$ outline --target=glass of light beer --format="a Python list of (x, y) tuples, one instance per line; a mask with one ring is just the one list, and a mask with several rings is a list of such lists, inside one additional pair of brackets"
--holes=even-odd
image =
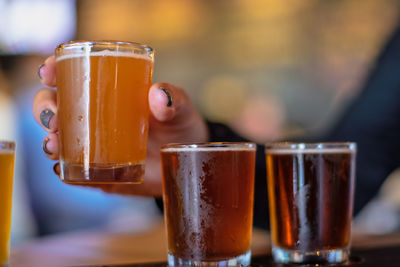
[(266, 145), (266, 157), (272, 245), (272, 254), (275, 261), (285, 263), (336, 263), (348, 261), (349, 256), (351, 225), (352, 219), (355, 171), (356, 143), (344, 142), (342, 143), (272, 143)]
[(151, 85), (153, 65), (153, 49), (147, 46), (131, 42), (109, 41), (79, 41), (61, 44), (56, 49), (56, 64), (57, 94), (60, 149), (60, 156), (61, 178), (64, 182), (74, 184), (97, 183), (103, 184), (112, 183), (140, 183), (143, 179), (148, 133), (148, 118), (149, 114), (148, 97), (148, 92)]
[(250, 247), (252, 228), (255, 157), (256, 145), (252, 143), (203, 143), (201, 144), (172, 144), (164, 145), (161, 149), (163, 180), (164, 213), (166, 225), (168, 244), (168, 266), (249, 266), (251, 254)]
[(9, 258), (10, 240), (11, 218), (12, 199), (13, 183), (14, 172), (15, 150), (15, 143), (6, 141), (0, 141), (0, 266), (6, 266)]

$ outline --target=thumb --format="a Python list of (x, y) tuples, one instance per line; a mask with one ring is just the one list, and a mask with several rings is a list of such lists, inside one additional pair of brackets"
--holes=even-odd
[(150, 89), (149, 94), (149, 104), (152, 115), (150, 122), (151, 134), (152, 137), (157, 137), (161, 143), (174, 142), (205, 142), (208, 138), (208, 130), (204, 120), (184, 90), (176, 86), (166, 83), (154, 83)]
[(157, 121), (165, 123), (171, 122), (172, 123), (179, 123), (180, 121), (190, 117), (195, 113), (197, 113), (197, 111), (189, 98), (183, 89), (167, 83), (156, 83), (151, 86), (149, 93), (149, 104), (151, 112), (153, 116)]

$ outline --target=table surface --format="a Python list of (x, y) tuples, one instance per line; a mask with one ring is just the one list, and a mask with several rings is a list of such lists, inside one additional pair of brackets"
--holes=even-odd
[[(55, 235), (37, 239), (31, 241), (11, 248), (10, 267), (34, 267), (38, 266), (43, 267), (49, 266), (53, 267), (62, 266), (107, 266), (114, 265), (137, 266), (131, 264), (140, 263), (144, 266), (163, 266), (161, 265), (145, 263), (166, 262), (166, 241), (164, 225), (161, 219), (150, 229), (141, 233), (118, 232), (103, 229), (79, 231)], [(355, 256), (359, 255), (368, 259), (368, 255), (372, 255), (384, 251), (390, 251), (397, 249), (398, 253), (389, 252), (400, 260), (400, 233), (383, 236), (353, 236), (352, 245), (355, 251)], [(253, 263), (256, 265), (273, 266), (268, 264), (270, 261), (270, 243), (268, 233), (262, 230), (254, 229), (253, 233), (252, 244)], [(362, 265), (365, 266), (376, 266), (374, 265)]]

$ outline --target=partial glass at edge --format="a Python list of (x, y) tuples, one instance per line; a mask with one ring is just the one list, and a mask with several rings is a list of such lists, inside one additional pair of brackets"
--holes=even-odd
[(15, 143), (7, 141), (0, 141), (0, 266), (7, 266), (9, 256), (10, 242), (11, 218), (12, 199), (13, 181), (14, 172), (15, 150)]
[(142, 183), (144, 174), (147, 145), (149, 108), (148, 103), (148, 91), (151, 85), (154, 52), (151, 47), (137, 43), (121, 41), (74, 41), (61, 44), (56, 48), (58, 120), (59, 124), (61, 178), (67, 183), (76, 184), (96, 183), (100, 184), (119, 183)]
[(250, 248), (252, 224), (255, 156), (256, 145), (252, 143), (199, 143), (197, 144), (172, 144), (164, 145), (161, 150), (163, 181), (164, 214), (166, 223), (168, 246), (168, 266), (249, 266), (251, 258)]
[(275, 261), (283, 263), (332, 263), (347, 262), (349, 255), (354, 189), (356, 144), (349, 142), (339, 142), (335, 143), (272, 143), (266, 144), (266, 154), (268, 189), (270, 212), (272, 248), (272, 254)]

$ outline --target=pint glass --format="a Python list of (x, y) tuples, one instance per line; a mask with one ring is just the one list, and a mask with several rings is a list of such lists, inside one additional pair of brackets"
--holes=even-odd
[(144, 172), (144, 163), (146, 154), (149, 110), (148, 103), (148, 91), (151, 85), (153, 62), (153, 50), (147, 46), (130, 42), (88, 41), (63, 43), (56, 48), (57, 95), (59, 127), (61, 177), (65, 182), (77, 184), (94, 183), (141, 183)]
[(347, 261), (349, 255), (350, 237), (353, 205), (356, 145), (355, 143), (274, 143), (266, 145), (266, 156), (272, 244), (272, 252), (274, 260), (278, 262), (307, 263), (334, 263)]
[(14, 168), (15, 154), (15, 143), (11, 142), (4, 141), (0, 141), (0, 266), (6, 266), (9, 256), (10, 240), (11, 218), (12, 197), (13, 185)]
[(163, 181), (164, 212), (166, 225), (168, 244), (168, 260), (169, 266), (246, 266), (250, 264), (250, 247), (252, 228), (255, 159), (256, 145), (251, 143), (206, 143), (198, 144), (176, 145), (172, 144), (163, 146), (161, 150)]

